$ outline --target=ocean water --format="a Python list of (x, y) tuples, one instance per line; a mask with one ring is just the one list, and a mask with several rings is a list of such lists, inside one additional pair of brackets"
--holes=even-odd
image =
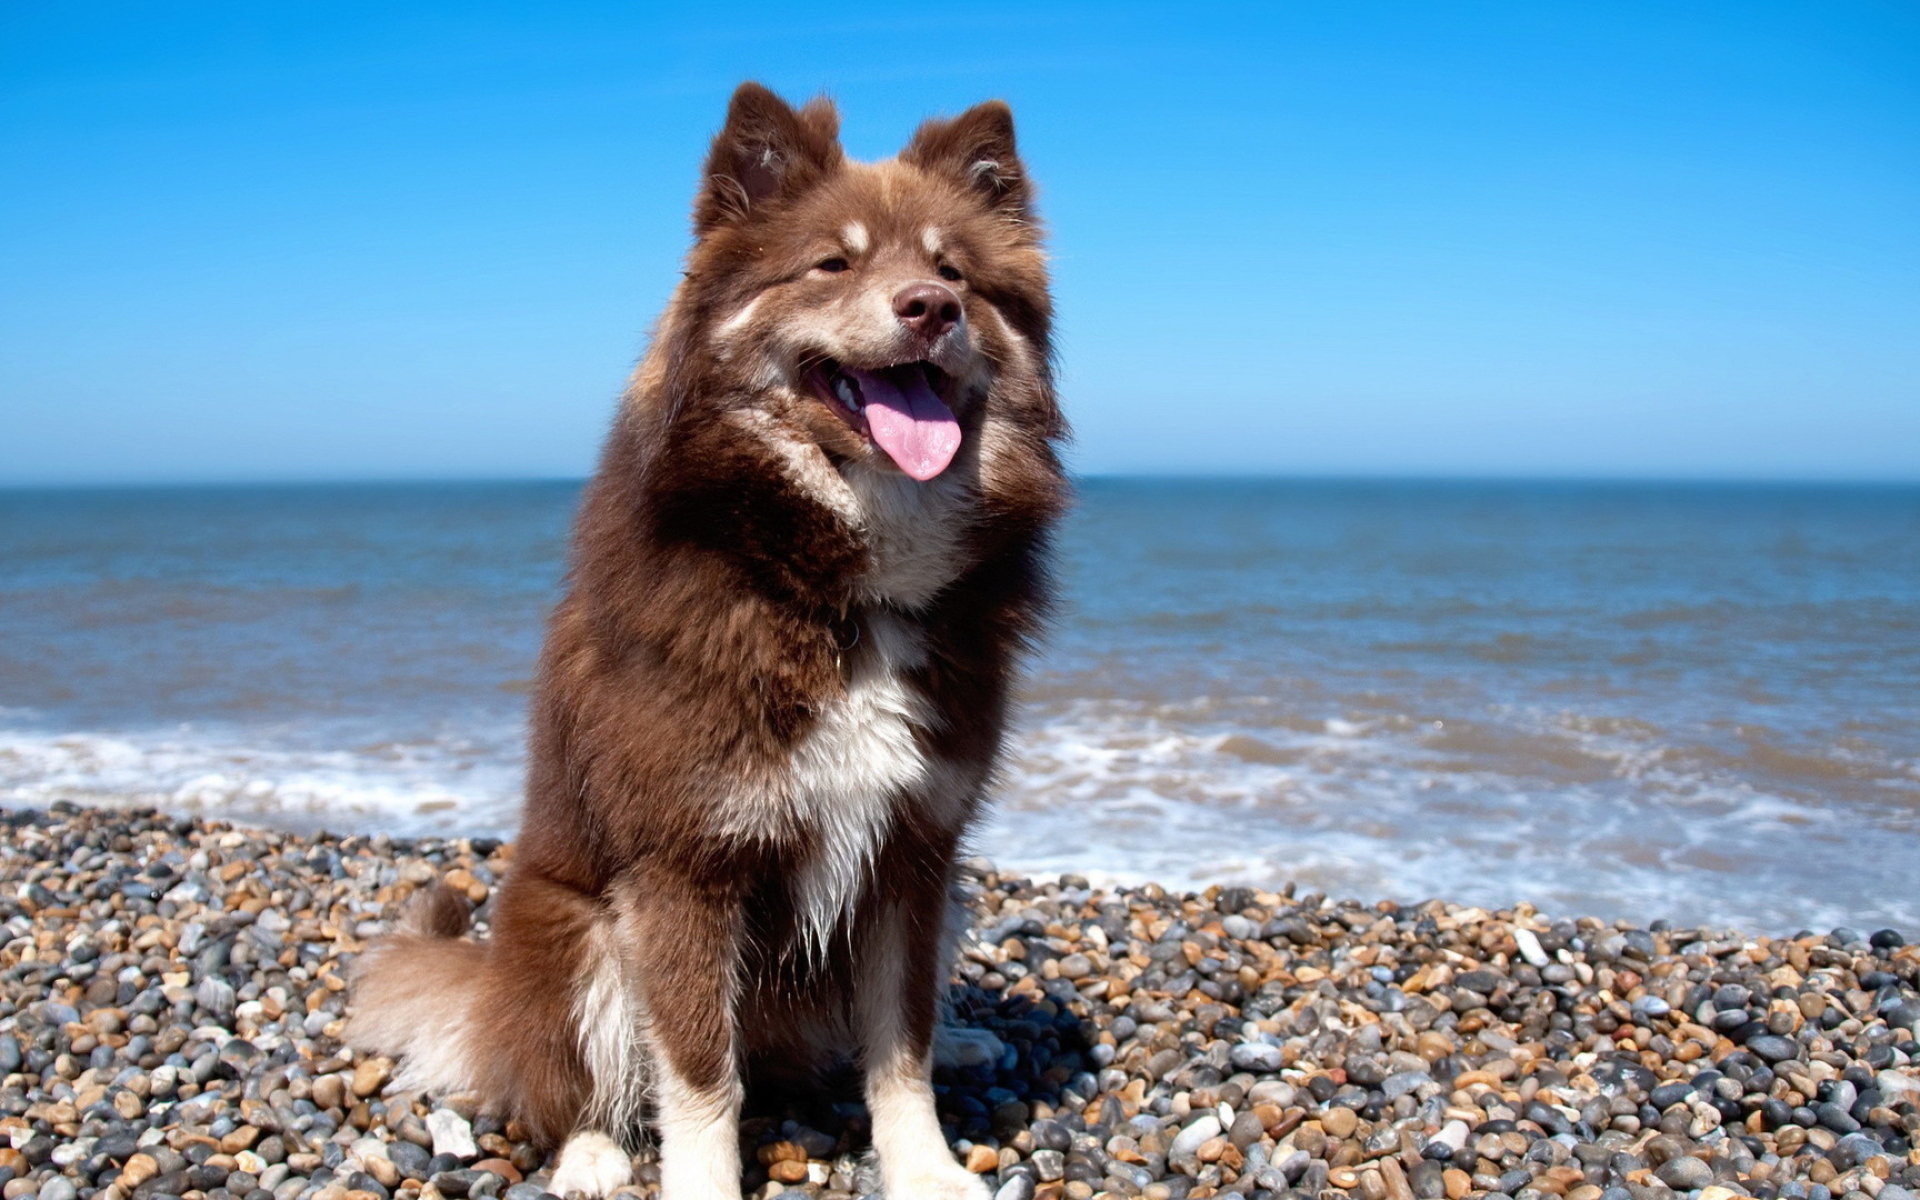
[[(1257, 882), (1373, 899), (1531, 902), (1552, 913), (1718, 923), (1774, 932), (1841, 924), (1920, 931), (1920, 488), (1417, 482), (1167, 481), (1087, 480), (1060, 542), (1063, 601), (1052, 639), (1032, 667), (1014, 751), (975, 849), (1014, 869), (1166, 883)], [(555, 598), (577, 485), (519, 483), (0, 492), (0, 803), (141, 803), (295, 827), (512, 834), (523, 768), (524, 707), (545, 611)]]

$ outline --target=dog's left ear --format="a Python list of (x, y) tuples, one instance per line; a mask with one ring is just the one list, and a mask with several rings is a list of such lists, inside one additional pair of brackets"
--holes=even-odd
[(822, 95), (796, 111), (771, 90), (755, 82), (742, 83), (731, 98), (725, 125), (713, 142), (707, 163), (706, 177), (695, 204), (694, 222), (696, 237), (705, 237), (717, 227), (743, 219), (767, 203), (802, 191), (840, 164), (844, 156), (837, 139), (839, 116), (832, 102)]
[(1015, 217), (1026, 217), (1031, 202), (1030, 185), (1016, 149), (1012, 112), (1006, 103), (996, 100), (982, 103), (953, 118), (929, 120), (921, 125), (900, 155), (900, 160), (930, 172), (951, 178), (980, 195), (991, 207)]

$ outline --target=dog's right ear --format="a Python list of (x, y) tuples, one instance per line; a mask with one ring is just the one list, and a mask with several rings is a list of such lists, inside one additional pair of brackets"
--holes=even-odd
[(712, 142), (705, 178), (694, 208), (695, 237), (704, 238), (722, 225), (738, 222), (766, 204), (803, 191), (840, 164), (844, 156), (837, 139), (839, 118), (833, 103), (821, 95), (797, 111), (765, 86), (750, 81), (738, 87), (730, 102), (725, 126)]

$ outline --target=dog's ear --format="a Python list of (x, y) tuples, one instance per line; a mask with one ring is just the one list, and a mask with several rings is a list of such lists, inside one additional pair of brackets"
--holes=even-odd
[(1030, 185), (1016, 149), (1013, 119), (1009, 106), (1000, 100), (984, 102), (951, 119), (932, 119), (922, 124), (900, 155), (901, 160), (929, 172), (951, 178), (983, 197), (990, 206), (1014, 217), (1026, 217), (1031, 202)]
[(843, 154), (837, 140), (839, 117), (834, 105), (822, 95), (796, 111), (772, 91), (755, 82), (746, 82), (733, 93), (724, 127), (712, 142), (704, 181), (694, 209), (695, 236), (704, 237), (721, 225), (738, 221), (768, 202), (799, 193), (840, 164)]

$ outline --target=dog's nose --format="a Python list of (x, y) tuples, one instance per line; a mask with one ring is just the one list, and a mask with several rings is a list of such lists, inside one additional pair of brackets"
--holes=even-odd
[(906, 285), (894, 295), (892, 305), (899, 321), (928, 342), (938, 337), (958, 322), (961, 315), (960, 299), (952, 290), (938, 283), (925, 281)]

